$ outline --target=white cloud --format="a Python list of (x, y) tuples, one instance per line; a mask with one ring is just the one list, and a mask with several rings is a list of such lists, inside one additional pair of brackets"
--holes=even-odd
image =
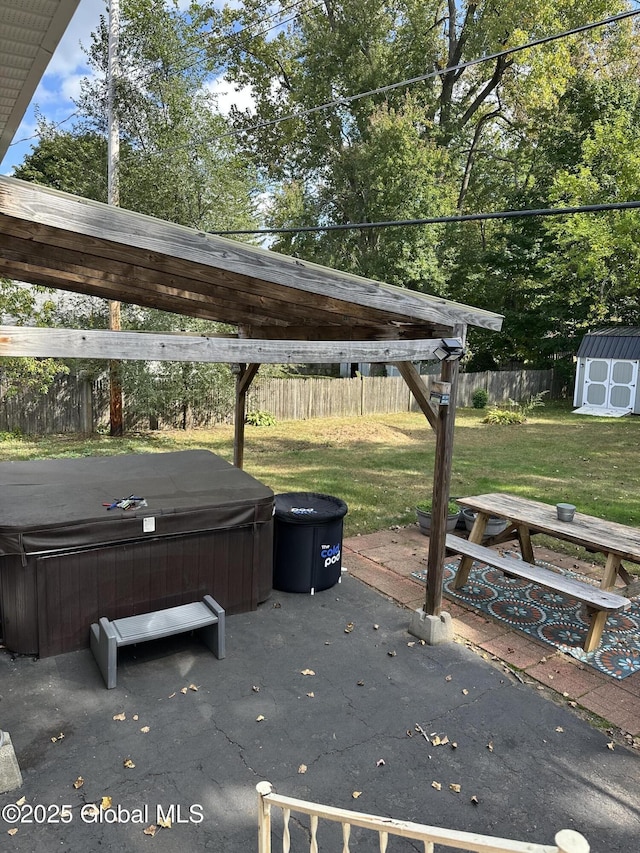
[(240, 110), (254, 110), (255, 102), (251, 87), (247, 86), (243, 87), (239, 90), (230, 82), (223, 77), (219, 77), (214, 81), (208, 83), (205, 87), (216, 99), (220, 112), (224, 114), (228, 114), (232, 106), (236, 106)]
[(88, 48), (90, 44), (90, 34), (98, 27), (101, 14), (107, 15), (105, 0), (80, 0), (79, 5), (47, 68), (45, 76), (58, 75), (64, 78), (69, 74), (75, 72), (81, 67), (86, 67), (86, 57), (80, 44)]

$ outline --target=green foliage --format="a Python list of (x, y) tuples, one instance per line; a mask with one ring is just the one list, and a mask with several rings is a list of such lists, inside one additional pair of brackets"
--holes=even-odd
[(250, 425), (260, 427), (266, 427), (275, 426), (277, 422), (274, 416), (269, 412), (262, 410), (257, 410), (248, 413), (245, 418), (245, 422)]
[(491, 407), (482, 423), (497, 425), (504, 425), (521, 424), (527, 421), (528, 416), (536, 409), (544, 406), (543, 397), (550, 392), (544, 391), (519, 401), (509, 399), (509, 406), (506, 410), (498, 407)]
[(512, 409), (502, 409), (491, 407), (482, 422), (487, 424), (496, 425), (505, 425), (522, 424), (526, 419), (520, 411)]
[(487, 391), (483, 388), (479, 388), (474, 391), (472, 398), (472, 407), (475, 409), (483, 409), (487, 406), (489, 395)]
[[(460, 510), (460, 506), (454, 501), (450, 500), (447, 505), (447, 511), (449, 515), (454, 515), (459, 514)], [(423, 501), (416, 505), (417, 509), (423, 512), (428, 513), (432, 513), (432, 501)]]

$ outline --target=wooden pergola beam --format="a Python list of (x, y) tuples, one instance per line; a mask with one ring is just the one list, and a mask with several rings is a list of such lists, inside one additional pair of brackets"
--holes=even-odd
[(217, 363), (263, 363), (280, 364), (360, 362), (385, 363), (430, 360), (435, 358), (434, 352), (440, 343), (440, 339), (414, 340), (355, 341), (264, 340), (240, 338), (209, 337), (102, 330), (81, 330), (8, 326), (0, 326), (0, 357), (34, 357), (77, 358), (164, 361), (187, 361)]

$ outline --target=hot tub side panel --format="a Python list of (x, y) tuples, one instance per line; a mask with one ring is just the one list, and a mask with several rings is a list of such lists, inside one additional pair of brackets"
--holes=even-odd
[(9, 648), (46, 657), (87, 647), (89, 643), (89, 625), (103, 616), (114, 619), (188, 603), (209, 594), (224, 607), (229, 615), (255, 609), (271, 592), (272, 560), (268, 558), (271, 552), (272, 522), (255, 527), (239, 528), (128, 543), (111, 547), (39, 558), (35, 561), (36, 591), (35, 611), (37, 644), (35, 648), (17, 648), (9, 636), (6, 641)]

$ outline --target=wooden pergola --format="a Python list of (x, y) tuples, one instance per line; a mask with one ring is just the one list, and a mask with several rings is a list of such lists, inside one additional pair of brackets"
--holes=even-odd
[[(448, 357), (448, 349), (463, 348), (468, 325), (499, 331), (502, 321), (501, 315), (367, 279), (277, 253), (7, 177), (0, 177), (0, 275), (12, 279), (230, 324), (237, 328), (237, 336), (193, 337), (183, 335), (0, 326), (0, 356), (198, 361), (236, 364), (234, 463), (243, 466), (246, 393), (261, 364), (363, 362), (395, 364), (436, 434), (436, 452), (433, 479), (433, 521), (429, 552), (425, 614), (438, 618), (441, 612), (446, 512), (451, 469), (458, 361)], [(441, 379), (450, 404), (434, 405), (413, 362), (441, 358)]]

